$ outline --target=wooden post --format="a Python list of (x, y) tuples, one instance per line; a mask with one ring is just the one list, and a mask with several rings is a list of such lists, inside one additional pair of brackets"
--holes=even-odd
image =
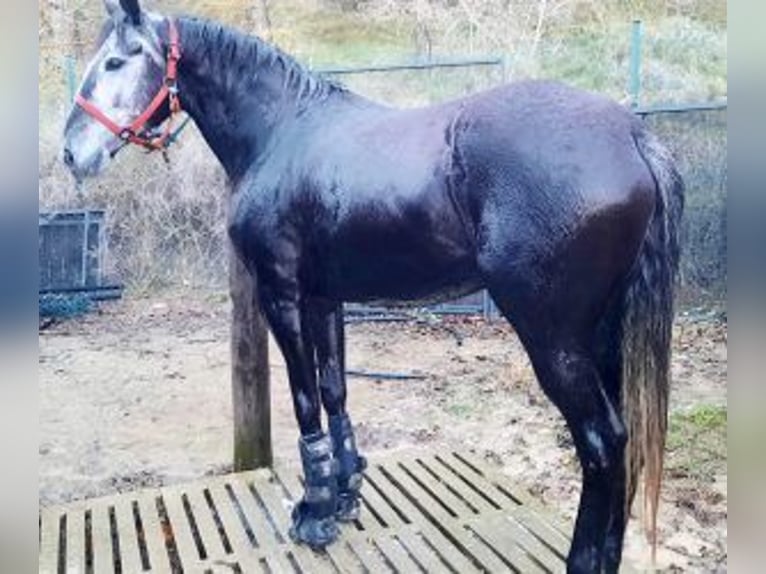
[(268, 358), (268, 337), (266, 323), (260, 312), (257, 300), (257, 283), (234, 252), (233, 246), (229, 245), (229, 284), (232, 303), (231, 338), (233, 417), (234, 423), (234, 470), (241, 471), (272, 465), (273, 460), (271, 436), (269, 367)]

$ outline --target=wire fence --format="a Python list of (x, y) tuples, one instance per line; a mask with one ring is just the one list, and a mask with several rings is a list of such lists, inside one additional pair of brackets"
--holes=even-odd
[[(83, 194), (75, 193), (70, 179), (59, 160), (60, 135), (77, 78), (84, 67), (85, 55), (80, 51), (71, 56), (61, 57), (52, 52), (41, 59), (40, 134), (40, 209), (106, 208), (106, 234), (110, 255), (105, 265), (108, 272), (124, 281), (129, 288), (140, 291), (175, 285), (224, 286), (226, 274), (225, 177), (192, 125), (171, 152), (171, 163), (128, 149), (100, 180), (88, 184)], [(672, 42), (663, 37), (667, 30), (628, 22), (616, 32), (583, 30), (570, 46), (554, 38), (539, 42), (536, 73), (606, 93), (632, 107), (675, 152), (687, 189), (687, 207), (682, 232), (683, 250), (681, 291), (685, 300), (704, 302), (722, 301), (726, 290), (726, 225), (727, 161), (725, 79), (722, 89), (715, 73), (700, 76), (712, 79), (700, 86), (693, 69), (717, 65), (695, 57), (690, 64), (688, 53), (711, 39), (694, 30)], [(372, 98), (402, 106), (425, 105), (483, 90), (531, 73), (519, 54), (473, 55), (460, 58), (423, 58), (363, 66), (316, 66), (314, 71), (340, 80), (352, 90)], [(486, 294), (480, 293), (434, 310), (441, 312), (491, 313), (495, 312)]]
[(691, 303), (702, 303), (710, 301), (723, 301), (726, 295), (727, 263), (726, 203), (727, 191), (727, 108), (723, 106), (717, 108), (676, 111), (655, 111), (645, 115), (645, 120), (653, 131), (670, 146), (675, 155), (686, 186), (686, 199), (681, 235), (682, 256), (680, 270), (680, 293), (682, 300)]

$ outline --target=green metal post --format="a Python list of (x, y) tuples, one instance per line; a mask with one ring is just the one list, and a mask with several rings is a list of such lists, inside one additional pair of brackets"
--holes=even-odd
[(642, 21), (637, 19), (632, 22), (630, 61), (630, 84), (629, 89), (631, 100), (631, 106), (636, 109), (639, 105), (639, 100), (641, 85), (641, 55), (643, 28)]
[(508, 55), (504, 54), (501, 58), (501, 62), (500, 66), (501, 70), (501, 79), (502, 83), (508, 82)]
[(65, 56), (65, 65), (67, 77), (67, 81), (69, 100), (72, 101), (74, 100), (77, 87), (76, 76), (76, 59), (71, 56)]

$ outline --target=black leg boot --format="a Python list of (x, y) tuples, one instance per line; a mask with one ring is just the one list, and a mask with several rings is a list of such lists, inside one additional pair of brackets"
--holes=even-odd
[(360, 510), (359, 492), (362, 485), (362, 473), (367, 464), (365, 458), (360, 456), (356, 448), (351, 421), (346, 413), (329, 417), (329, 427), (333, 445), (334, 454), (338, 467), (337, 481), (338, 487), (337, 509), (335, 515), (339, 521), (348, 522), (358, 518)]
[(303, 497), (294, 508), (292, 514), (292, 525), (289, 532), (291, 538), (298, 543), (305, 543), (313, 549), (321, 549), (335, 540), (339, 532), (335, 519), (335, 511), (337, 507), (337, 493), (336, 464), (333, 459), (332, 444), (328, 436), (321, 432), (299, 439), (299, 446), (305, 479), (305, 491)]

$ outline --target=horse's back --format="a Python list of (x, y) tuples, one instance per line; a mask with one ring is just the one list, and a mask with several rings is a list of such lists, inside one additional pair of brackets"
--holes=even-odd
[(484, 184), (506, 186), (523, 182), (535, 189), (551, 186), (588, 200), (609, 200), (619, 194), (621, 190), (646, 173), (646, 167), (637, 150), (633, 135), (638, 123), (630, 111), (608, 98), (555, 82), (541, 81), (528, 81), (509, 84), (466, 99), (457, 122), (455, 143), (469, 176)]

